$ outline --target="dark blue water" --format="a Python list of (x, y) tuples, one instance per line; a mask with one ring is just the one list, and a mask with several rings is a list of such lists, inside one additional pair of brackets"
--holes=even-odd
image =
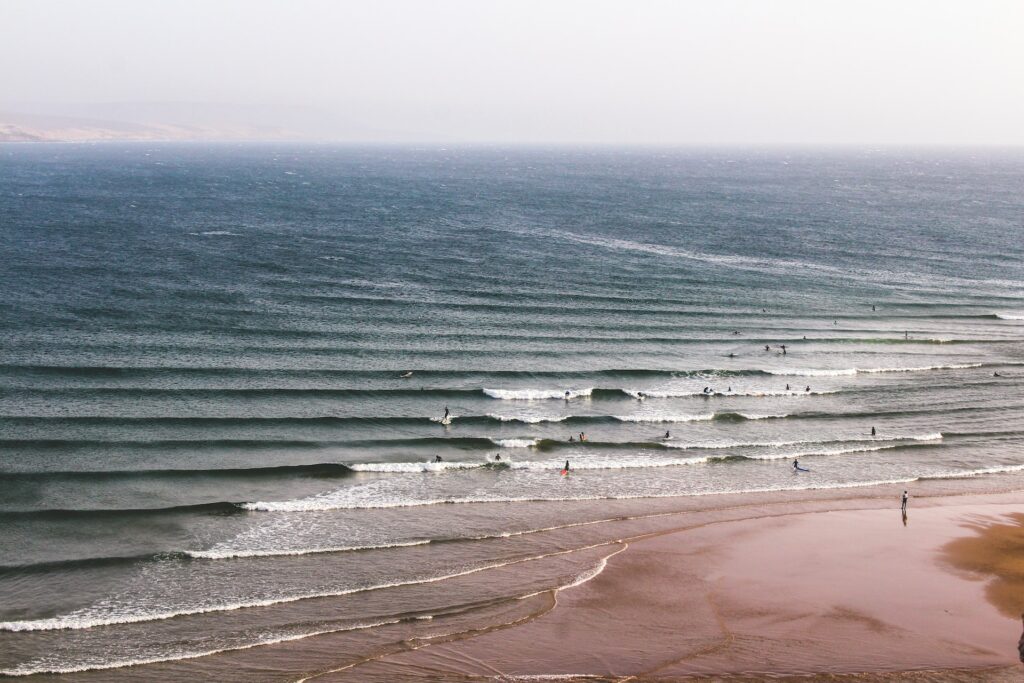
[[(133, 662), (177, 660), (330, 630), (409, 618), (409, 595), (388, 592), (419, 586), (428, 613), (446, 577), (572, 548), (580, 534), (558, 537), (556, 527), (591, 522), (615, 505), (738, 492), (829, 490), (983, 480), (998, 488), (1024, 468), (1024, 239), (1024, 154), (998, 151), (489, 150), (137, 145), (0, 145), (0, 559), (0, 670), (9, 673), (93, 669)], [(569, 580), (595, 561), (584, 552), (563, 564), (530, 574), (534, 582)], [(362, 598), (331, 627), (310, 600)], [(793, 474), (794, 457), (812, 471)]]

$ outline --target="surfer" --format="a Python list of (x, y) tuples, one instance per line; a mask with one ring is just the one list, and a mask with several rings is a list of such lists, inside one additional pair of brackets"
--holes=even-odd
[(670, 437), (670, 432), (667, 430), (665, 433), (664, 437), (665, 439), (669, 439)]
[(782, 344), (781, 347), (783, 355), (786, 355), (787, 351), (786, 348), (787, 348), (785, 344)]
[(500, 462), (502, 459), (500, 453), (498, 454), (496, 454), (494, 459), (496, 463), (497, 462)]
[(870, 431), (871, 436), (876, 436), (876, 429), (874, 426), (871, 429), (871, 433)]
[(566, 460), (564, 467), (562, 471), (562, 474), (567, 474), (570, 470), (570, 465), (569, 460)]
[(793, 462), (793, 466), (794, 470), (800, 470), (800, 465), (799, 467), (798, 459), (795, 458)]
[(575, 442), (575, 440), (574, 436), (570, 435), (569, 440), (567, 441), (571, 442)]
[(993, 373), (993, 377), (1001, 377), (1001, 376), (997, 371)]
[(731, 352), (728, 355), (729, 358), (734, 358), (735, 356), (735, 354)]
[(409, 378), (413, 375), (413, 371), (408, 371), (399, 376), (401, 377), (399, 378)]
[(770, 347), (769, 345), (765, 345), (765, 351), (770, 351)]
[(872, 305), (872, 310), (873, 312), (877, 310), (876, 309), (875, 305)]
[(805, 391), (807, 393), (809, 393), (811, 390), (810, 385), (806, 386)]
[(584, 442), (588, 439), (587, 438), (584, 432), (580, 432), (579, 436), (579, 440), (580, 442)]
[(787, 391), (790, 391), (790, 384), (787, 383), (785, 387), (786, 392)]
[(727, 389), (727, 392), (732, 392), (732, 389), (730, 385)]
[(907, 490), (904, 490), (901, 499), (901, 513), (906, 514), (909, 495)]
[(646, 395), (642, 392), (637, 392), (637, 398), (639, 401), (643, 401), (646, 397)]
[(432, 462), (435, 463), (439, 463), (443, 461), (443, 458), (439, 455), (435, 455), (435, 456)]
[(566, 390), (564, 396), (564, 397), (567, 402), (570, 398), (571, 392), (568, 390)]

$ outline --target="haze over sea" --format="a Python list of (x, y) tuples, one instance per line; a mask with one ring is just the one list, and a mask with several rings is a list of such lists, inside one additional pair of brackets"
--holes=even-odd
[[(1020, 488), (1024, 470), (1024, 191), (1024, 155), (1018, 150), (466, 149), (257, 145), (147, 145), (0, 145), (0, 491), (0, 672), (7, 675), (90, 670), (97, 681), (118, 673), (142, 679), (201, 673), (223, 680), (270, 680), (323, 666), (341, 655), (423, 635), (515, 620), (537, 590), (588, 579), (609, 554), (606, 540), (673, 511), (735, 504), (751, 496), (836, 496), (878, 485), (952, 492)], [(331, 646), (259, 659), (262, 650), (335, 633)]]

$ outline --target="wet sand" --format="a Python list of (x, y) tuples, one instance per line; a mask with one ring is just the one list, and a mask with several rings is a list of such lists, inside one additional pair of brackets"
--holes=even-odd
[(820, 511), (765, 511), (766, 517), (711, 522), (683, 530), (667, 531), (610, 545), (602, 571), (588, 581), (553, 593), (554, 606), (535, 617), (501, 628), (413, 643), (410, 650), (387, 654), (344, 669), (327, 670), (311, 679), (319, 681), (580, 679), (673, 680), (692, 677), (746, 677), (856, 674), (859, 679), (909, 671), (922, 680), (1013, 680), (1024, 673), (1016, 652), (1022, 624), (1017, 609), (1024, 501), (1019, 494), (933, 499), (911, 508), (905, 524), (897, 508)]

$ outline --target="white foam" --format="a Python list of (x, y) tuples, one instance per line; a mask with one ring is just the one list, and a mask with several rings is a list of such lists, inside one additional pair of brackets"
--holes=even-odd
[(744, 456), (745, 458), (753, 460), (767, 460), (788, 459), (818, 456), (829, 456), (868, 452), (873, 452), (897, 448), (902, 444), (898, 443), (890, 443), (885, 445), (873, 446), (866, 446), (846, 448), (824, 449), (774, 454), (764, 454)]
[(714, 412), (705, 414), (693, 415), (621, 415), (611, 416), (615, 419), (623, 422), (642, 423), (680, 423), (712, 420), (715, 416)]
[(491, 438), (489, 440), (496, 445), (503, 448), (527, 448), (536, 446), (538, 443), (538, 439), (532, 438), (509, 438), (505, 439)]
[(593, 387), (581, 389), (497, 389), (484, 388), (483, 393), (493, 398), (505, 400), (523, 400), (572, 399), (590, 396), (593, 391)]
[(809, 392), (800, 390), (779, 391), (761, 390), (750, 390), (742, 389), (731, 391), (713, 391), (709, 392), (685, 390), (670, 390), (622, 389), (623, 393), (635, 398), (639, 398), (639, 394), (643, 394), (645, 398), (674, 398), (698, 396), (704, 396), (727, 397), (731, 396), (756, 397), (801, 396), (838, 393), (838, 390), (814, 390)]
[(423, 545), (429, 544), (431, 540), (419, 540), (415, 541), (375, 545), (326, 547), (295, 549), (255, 549), (233, 548), (223, 546), (202, 550), (185, 551), (186, 555), (199, 559), (210, 559), (214, 560), (257, 557), (292, 556), (298, 556), (316, 554), (385, 549)]
[(943, 436), (940, 432), (921, 435), (870, 436), (856, 437), (843, 437), (825, 441), (817, 440), (772, 441), (750, 442), (707, 442), (685, 443), (664, 442), (665, 447), (670, 448), (688, 450), (708, 449), (707, 450), (738, 448), (748, 448), (759, 447), (772, 448), (798, 445), (855, 442), (923, 441), (941, 440)]
[[(697, 464), (707, 462), (708, 457), (672, 458), (653, 456), (624, 456), (616, 458), (580, 459), (571, 459), (571, 470), (595, 470), (628, 469), (666, 467)], [(519, 462), (512, 463), (510, 468), (518, 470), (551, 471), (561, 470), (564, 464), (564, 460)]]
[(948, 479), (967, 478), (992, 474), (997, 474), (1024, 471), (1024, 464), (1014, 465), (996, 466), (963, 471), (950, 471), (934, 475), (924, 475), (920, 478), (927, 479)]
[(437, 472), (452, 470), (470, 469), (480, 467), (482, 463), (476, 462), (452, 461), (442, 461), (440, 462), (414, 462), (370, 463), (354, 463), (346, 465), (350, 470), (362, 472), (399, 473)]
[(1024, 315), (1020, 314), (996, 313), (996, 317), (1000, 319), (1005, 320), (1019, 321), (1024, 320)]
[(803, 376), (814, 377), (819, 376), (823, 377), (830, 376), (847, 376), (859, 374), (892, 373), (928, 371), (932, 370), (965, 369), (981, 367), (982, 363), (969, 363), (967, 364), (956, 364), (910, 367), (886, 368), (856, 368), (834, 369), (813, 369), (799, 368), (773, 369), (765, 370), (768, 374), (786, 376)]
[(238, 233), (224, 230), (211, 230), (213, 231), (192, 232), (188, 233), (191, 235), (200, 236), (242, 236)]

